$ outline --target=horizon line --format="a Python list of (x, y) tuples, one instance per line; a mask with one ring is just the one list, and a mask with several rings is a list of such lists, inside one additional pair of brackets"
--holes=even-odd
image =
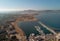
[[(37, 11), (42, 11), (43, 9), (42, 10), (39, 10), (39, 9), (0, 9), (0, 12), (10, 12), (11, 11), (37, 10)], [(46, 9), (46, 10), (50, 10), (50, 9)], [(51, 10), (53, 10), (51, 9)], [(44, 9), (45, 10), (45, 9)]]

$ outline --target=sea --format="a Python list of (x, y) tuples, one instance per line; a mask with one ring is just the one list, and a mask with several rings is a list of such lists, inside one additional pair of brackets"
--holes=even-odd
[(34, 33), (36, 35), (40, 34), (39, 33), (35, 28), (35, 26), (39, 26), (41, 29), (41, 31), (42, 29), (45, 34), (49, 34), (53, 32), (51, 32), (39, 24), (39, 21), (41, 22), (47, 26), (52, 29), (56, 32), (58, 32), (56, 33), (60, 32), (60, 13), (53, 13), (47, 12), (49, 13), (46, 12), (44, 13), (38, 13), (40, 14), (35, 16), (38, 20), (38, 21), (32, 22), (19, 22), (18, 24), (20, 28), (24, 31), (27, 36), (28, 36), (32, 33)]
[[(29, 36), (31, 33), (34, 33), (35, 35), (38, 35), (40, 33), (35, 29), (35, 26), (39, 26), (41, 28), (41, 30), (43, 30), (43, 31), (45, 34), (53, 33), (51, 32), (38, 23), (41, 22), (47, 26), (55, 31), (55, 32), (60, 32), (60, 12), (58, 12), (56, 13), (56, 12), (43, 12), (43, 13), (38, 13), (38, 15), (35, 15), (35, 17), (38, 19), (38, 21), (31, 21), (31, 22), (28, 22), (28, 21), (26, 22), (21, 21), (21, 22), (18, 22), (18, 25), (25, 32), (25, 35)], [(3, 20), (5, 19), (6, 16), (4, 17), (4, 15), (0, 14), (0, 22), (2, 17), (3, 18)], [(4, 22), (4, 21), (3, 21)], [(1, 22), (0, 23), (1, 23)]]

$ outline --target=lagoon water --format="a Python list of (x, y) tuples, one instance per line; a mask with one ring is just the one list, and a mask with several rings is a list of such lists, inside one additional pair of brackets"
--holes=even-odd
[[(57, 32), (60, 32), (60, 13), (39, 13), (39, 15), (35, 16), (37, 19), (49, 27)], [(24, 34), (28, 35), (32, 33), (39, 34), (35, 28), (33, 27), (36, 26), (40, 26), (40, 27), (44, 32), (45, 34), (52, 33), (46, 29), (39, 24), (37, 20), (36, 22), (19, 22), (19, 27), (23, 29), (22, 30), (26, 33)]]

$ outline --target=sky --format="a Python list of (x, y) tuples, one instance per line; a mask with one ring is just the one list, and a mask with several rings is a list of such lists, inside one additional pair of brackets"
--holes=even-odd
[(0, 11), (8, 11), (21, 10), (26, 10), (30, 9), (35, 10), (60, 10), (60, 0), (0, 0)]

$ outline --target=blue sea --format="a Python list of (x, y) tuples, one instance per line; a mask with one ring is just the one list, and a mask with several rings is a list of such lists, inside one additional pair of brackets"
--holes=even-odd
[(46, 34), (51, 33), (51, 32), (47, 30), (47, 29), (41, 26), (38, 22), (40, 21), (46, 25), (50, 28), (57, 32), (60, 32), (60, 13), (49, 13), (45, 12), (47, 13), (39, 13), (39, 15), (34, 16), (39, 20), (35, 22), (19, 22), (18, 24), (20, 28), (24, 31), (27, 36), (31, 34), (32, 33), (39, 34), (39, 32), (37, 32), (37, 29), (36, 31), (35, 26), (40, 26), (40, 27), (44, 32)]

